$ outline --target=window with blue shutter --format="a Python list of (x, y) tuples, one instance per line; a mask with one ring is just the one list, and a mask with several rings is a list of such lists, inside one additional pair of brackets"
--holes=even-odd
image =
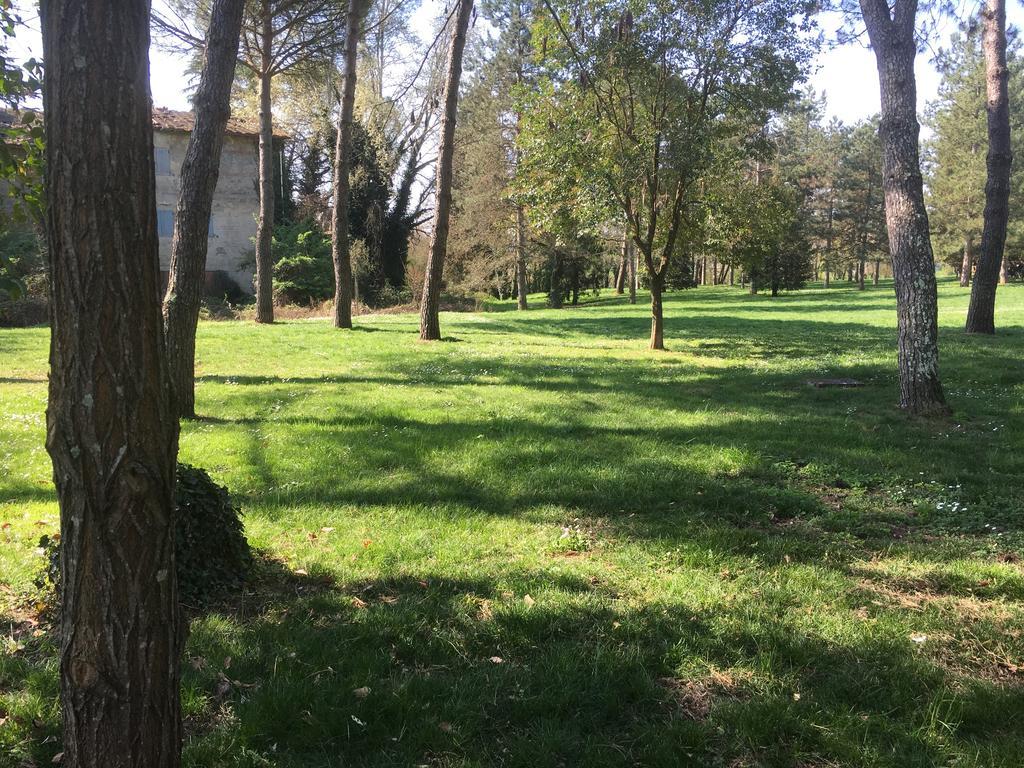
[(157, 210), (158, 237), (163, 238), (169, 238), (173, 236), (174, 220), (174, 213), (172, 209), (166, 208)]
[(168, 148), (154, 147), (154, 153), (155, 173), (159, 176), (163, 176), (170, 175), (170, 152)]

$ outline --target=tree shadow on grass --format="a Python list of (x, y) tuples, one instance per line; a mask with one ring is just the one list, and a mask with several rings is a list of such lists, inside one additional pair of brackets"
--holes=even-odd
[(956, 676), (883, 624), (884, 610), (849, 637), (830, 638), (808, 630), (793, 613), (772, 616), (755, 594), (724, 604), (635, 604), (599, 582), (568, 576), (553, 582), (549, 573), (510, 570), (499, 578), (453, 578), (426, 571), (369, 583), (341, 584), (267, 605), (261, 613), (241, 621), (216, 615), (196, 621), (190, 644), (185, 689), (195, 727), (186, 749), (186, 765), (221, 765), (225, 754), (259, 756), (284, 766), (455, 764), (516, 766), (851, 765), (932, 766), (982, 751), (998, 750), (1004, 757), (1024, 756), (1012, 725), (1024, 712), (1024, 701), (1014, 689)]

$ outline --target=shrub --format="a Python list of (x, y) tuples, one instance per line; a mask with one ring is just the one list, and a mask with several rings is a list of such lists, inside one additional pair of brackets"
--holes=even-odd
[[(176, 472), (176, 566), (180, 602), (194, 606), (200, 605), (218, 591), (236, 586), (243, 581), (251, 565), (251, 553), (243, 529), (240, 512), (234, 505), (226, 488), (214, 482), (204, 470), (178, 462)], [(39, 541), (47, 560), (46, 572), (35, 583), (42, 589), (51, 589), (59, 599), (59, 536), (51, 537), (45, 536)]]
[(180, 598), (184, 602), (200, 602), (214, 591), (239, 584), (245, 577), (251, 564), (251, 553), (244, 533), (240, 510), (233, 504), (227, 488), (214, 482), (205, 470), (178, 462), (176, 477), (176, 501), (177, 505), (176, 544), (177, 568)]
[(274, 291), (278, 302), (308, 304), (334, 296), (334, 275), (330, 239), (315, 222), (309, 220), (278, 225), (274, 232), (274, 252), (276, 260), (274, 268)]

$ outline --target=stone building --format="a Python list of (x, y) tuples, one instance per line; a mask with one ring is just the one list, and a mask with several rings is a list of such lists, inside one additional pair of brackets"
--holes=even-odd
[[(258, 126), (246, 120), (232, 117), (229, 121), (222, 153), (218, 182), (213, 200), (206, 271), (207, 293), (220, 296), (239, 292), (253, 293), (253, 257), (259, 202), (258, 167)], [(165, 279), (169, 264), (180, 172), (194, 118), (192, 113), (154, 107), (153, 115), (157, 218), (161, 270)], [(285, 139), (284, 135), (275, 133), (275, 139)]]

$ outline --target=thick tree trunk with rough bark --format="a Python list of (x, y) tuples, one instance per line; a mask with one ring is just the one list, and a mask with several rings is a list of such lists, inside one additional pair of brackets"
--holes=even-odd
[(880, 139), (882, 144), (886, 216), (897, 298), (898, 331), (899, 405), (911, 413), (923, 415), (948, 412), (938, 373), (937, 292), (927, 213), (924, 202), (918, 143), (919, 127), (916, 112), (916, 83), (914, 69), (916, 0), (896, 0), (892, 12), (886, 0), (859, 0), (876, 59), (881, 93)]
[(517, 306), (519, 310), (527, 310), (527, 295), (528, 291), (526, 261), (526, 228), (524, 212), (522, 206), (516, 206), (516, 258), (515, 273), (517, 297)]
[(664, 288), (664, 275), (662, 271), (651, 275), (651, 306), (652, 318), (650, 342), (649, 348), (653, 350), (664, 350), (663, 329), (664, 325), (662, 296)]
[(964, 242), (963, 255), (959, 279), (960, 287), (969, 287), (971, 280), (971, 275), (973, 267), (973, 239), (971, 235), (966, 235)]
[(181, 732), (179, 696), (180, 642), (175, 568), (174, 476), (178, 423), (172, 409), (162, 329), (148, 58), (150, 9), (148, 0), (49, 0), (41, 7), (45, 71), (47, 237), (50, 257), (51, 341), (46, 447), (51, 457), (61, 519), (60, 683), (63, 724), (63, 764), (75, 768), (174, 768), (180, 764)]
[(164, 329), (169, 371), (178, 415), (185, 418), (195, 418), (194, 370), (196, 333), (204, 283), (212, 202), (218, 179), (225, 131), (230, 114), (230, 94), (235, 72), (245, 0), (215, 0), (212, 7), (200, 82), (194, 98), (195, 120), (181, 168), (167, 287), (163, 302)]
[(335, 290), (333, 319), (335, 328), (352, 329), (352, 309), (353, 279), (350, 252), (349, 220), (350, 172), (354, 106), (357, 72), (359, 35), (362, 19), (368, 8), (367, 0), (349, 0), (347, 13), (342, 94), (339, 121), (336, 137), (333, 188), (334, 195), (332, 249), (335, 281)]
[(970, 333), (995, 333), (994, 316), (996, 292), (1004, 252), (1009, 211), (1010, 177), (1012, 162), (1011, 134), (1008, 89), (1008, 70), (1006, 60), (1006, 17), (1005, 0), (986, 0), (982, 13), (984, 27), (983, 46), (986, 63), (987, 122), (989, 146), (987, 156), (986, 204), (984, 211), (984, 228), (965, 329)]
[(273, 265), (271, 252), (274, 221), (274, 178), (273, 125), (271, 91), (273, 75), (271, 68), (273, 49), (273, 19), (268, 0), (262, 0), (261, 12), (262, 16), (261, 51), (262, 66), (260, 74), (259, 139), (259, 181), (260, 195), (256, 242), (256, 276), (255, 280), (256, 296), (256, 323), (272, 323), (274, 319), (273, 292)]
[(420, 313), (420, 340), (440, 340), (439, 315), (440, 292), (443, 275), (443, 265), (446, 252), (451, 204), (455, 128), (464, 49), (467, 32), (473, 8), (473, 0), (458, 0), (459, 6), (450, 41), (445, 89), (445, 106), (441, 124), (441, 135), (437, 165), (435, 212)]

